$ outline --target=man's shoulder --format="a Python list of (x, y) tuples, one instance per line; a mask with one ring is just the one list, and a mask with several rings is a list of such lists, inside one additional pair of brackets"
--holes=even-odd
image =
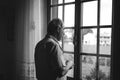
[(55, 40), (49, 37), (47, 37), (43, 39), (36, 44), (39, 45), (48, 44), (57, 45), (58, 44)]
[(47, 44), (55, 45), (59, 45), (58, 44), (54, 39), (51, 38), (48, 38), (46, 41)]

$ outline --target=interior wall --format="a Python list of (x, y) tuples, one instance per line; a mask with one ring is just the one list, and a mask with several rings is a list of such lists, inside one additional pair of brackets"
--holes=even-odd
[[(14, 0), (8, 1), (10, 0), (6, 0), (4, 1), (0, 1), (0, 29), (1, 27), (0, 32), (0, 80), (6, 80), (10, 79), (8, 80), (13, 80), (13, 79), (14, 67), (15, 69), (14, 64), (15, 54), (14, 49), (15, 45), (14, 38), (14, 29), (15, 25), (14, 27), (15, 13), (15, 9)], [(10, 7), (10, 4), (14, 4), (12, 5)]]
[(17, 4), (16, 17), (15, 21), (16, 31), (15, 36), (16, 44), (15, 49), (16, 47), (16, 74), (15, 72), (16, 76), (16, 80), (34, 80), (36, 79), (35, 74), (34, 56), (34, 51), (36, 43), (44, 37), (46, 33), (47, 21), (47, 0), (22, 0), (17, 2), (18, 6)]
[(120, 0), (113, 0), (113, 7), (114, 5), (113, 10), (114, 11), (113, 14), (114, 14), (113, 17), (113, 33), (112, 37), (113, 35), (112, 41), (113, 39), (113, 44), (112, 47), (113, 45), (112, 53), (113, 51), (112, 57), (112, 61), (113, 59), (111, 66), (112, 64), (112, 73), (111, 71), (112, 76), (112, 80), (120, 80), (120, 61), (119, 63), (120, 59), (120, 55), (119, 57), (120, 51), (120, 34), (119, 36), (120, 32)]

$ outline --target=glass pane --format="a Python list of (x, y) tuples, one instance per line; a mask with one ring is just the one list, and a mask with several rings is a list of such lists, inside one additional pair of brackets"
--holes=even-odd
[(65, 10), (64, 21), (65, 27), (73, 27), (74, 25), (74, 19), (75, 9), (75, 5), (73, 4), (69, 5), (65, 5)]
[(100, 10), (100, 25), (111, 25), (112, 23), (112, 0), (101, 0), (100, 3), (101, 1), (100, 5), (101, 3), (100, 7), (101, 5)]
[(94, 75), (95, 77), (96, 68), (95, 70), (96, 64), (96, 57), (94, 56), (84, 56), (86, 55), (82, 56), (82, 80), (95, 80), (95, 79)]
[(63, 3), (63, 0), (58, 0), (58, 4), (59, 4)]
[(96, 44), (97, 46), (97, 29), (93, 28), (94, 29), (89, 28), (91, 29), (82, 29), (81, 32), (81, 51), (84, 53), (96, 53), (96, 48), (97, 50), (96, 46), (97, 48)]
[(63, 19), (62, 20), (63, 15), (63, 6), (58, 6), (58, 19), (59, 17), (62, 21)]
[(63, 40), (63, 50), (66, 51), (73, 52), (74, 50), (73, 40), (74, 34), (74, 29), (65, 29), (64, 32), (65, 34)]
[(81, 19), (82, 23), (81, 22), (82, 26), (96, 26), (97, 24), (97, 1), (93, 1), (89, 2), (86, 2), (82, 4), (83, 6), (82, 5), (83, 9), (82, 8), (83, 12), (81, 16), (83, 16), (82, 21)]
[(105, 54), (110, 55), (111, 53), (111, 28), (101, 28), (100, 31), (100, 54)]
[(51, 7), (51, 21), (53, 18), (57, 18), (58, 16), (58, 7)]
[(99, 60), (99, 79), (102, 80), (110, 80), (110, 67), (111, 63), (110, 60), (112, 59), (104, 57), (100, 57)]
[(61, 18), (59, 19), (64, 20), (62, 19), (63, 15), (63, 6), (60, 6), (56, 7), (51, 7), (51, 20), (54, 18)]
[[(74, 54), (64, 53), (64, 56), (65, 60), (70, 60), (74, 62)], [(74, 68), (70, 69), (72, 70), (69, 70), (67, 74), (66, 75), (66, 76), (71, 77), (75, 76), (73, 75), (74, 73)]]
[(51, 5), (59, 4), (63, 3), (63, 0), (51, 0)]
[(65, 3), (71, 2), (75, 2), (75, 0), (65, 0)]

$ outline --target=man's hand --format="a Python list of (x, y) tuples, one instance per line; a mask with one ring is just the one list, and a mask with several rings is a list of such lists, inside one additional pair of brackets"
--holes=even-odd
[(72, 61), (66, 61), (66, 65), (68, 69), (70, 69), (74, 66), (74, 62)]
[(66, 63), (66, 67), (65, 65), (63, 69), (65, 70), (62, 72), (62, 75), (65, 75), (71, 68), (72, 70), (72, 68), (74, 65), (73, 61), (71, 61), (67, 60)]

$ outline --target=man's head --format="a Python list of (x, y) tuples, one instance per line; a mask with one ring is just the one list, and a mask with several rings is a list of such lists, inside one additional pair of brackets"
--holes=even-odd
[(61, 40), (61, 39), (63, 35), (63, 23), (60, 19), (56, 18), (56, 19), (51, 20), (48, 25), (47, 32), (49, 35), (53, 35), (55, 37), (59, 40)]

